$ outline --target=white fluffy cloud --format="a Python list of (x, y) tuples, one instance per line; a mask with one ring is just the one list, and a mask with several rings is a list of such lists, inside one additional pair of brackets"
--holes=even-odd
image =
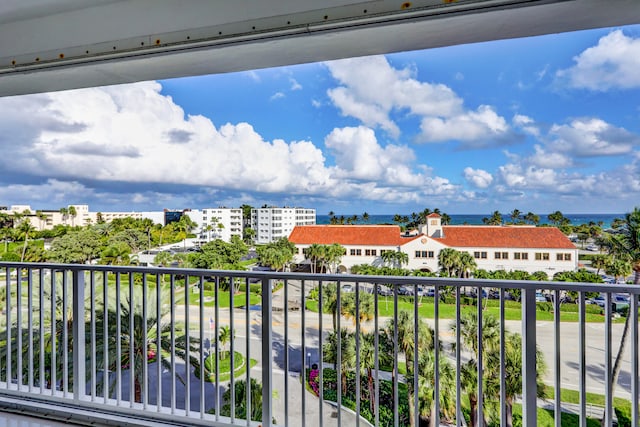
[(396, 139), (400, 134), (400, 130), (393, 117), (395, 115), (412, 115), (420, 118), (422, 132), (418, 140), (422, 142), (437, 142), (455, 140), (465, 143), (474, 141), (501, 140), (508, 134), (509, 127), (504, 119), (496, 113), (492, 107), (484, 105), (478, 107), (476, 111), (465, 110), (462, 99), (451, 89), (445, 85), (422, 82), (412, 77), (415, 73), (409, 69), (395, 69), (383, 55), (327, 62), (327, 66), (332, 75), (338, 82), (339, 86), (328, 91), (328, 96), (344, 116), (354, 117), (369, 127), (382, 129)]
[[(426, 174), (427, 166), (415, 165), (415, 153), (406, 146), (389, 144), (383, 147), (378, 142), (372, 129), (363, 127), (336, 129), (327, 136), (325, 144), (335, 158), (335, 165), (327, 165), (323, 151), (310, 141), (265, 140), (248, 123), (228, 124), (216, 127), (209, 118), (197, 115), (189, 116), (169, 97), (162, 94), (160, 83), (149, 82), (136, 84), (0, 99), (0, 146), (5, 154), (0, 159), (0, 168), (5, 174), (18, 173), (36, 180), (49, 179), (48, 183), (19, 188), (25, 192), (66, 195), (73, 191), (73, 200), (96, 196), (86, 182), (127, 183), (132, 189), (124, 192), (132, 203), (144, 203), (163, 194), (148, 190), (144, 186), (191, 186), (202, 194), (202, 188), (215, 188), (253, 193), (299, 195), (307, 197), (335, 197), (390, 201), (415, 200), (427, 194), (450, 194), (456, 189), (448, 180)], [(3, 191), (12, 191), (10, 186)]]
[(484, 170), (480, 169), (474, 169), (470, 167), (466, 167), (463, 172), (466, 180), (475, 187), (483, 189), (489, 187), (493, 181), (493, 176), (488, 172)]
[(636, 88), (640, 87), (640, 39), (626, 36), (622, 30), (616, 30), (601, 38), (596, 46), (590, 47), (574, 58), (575, 63), (573, 67), (557, 72), (557, 77), (573, 88), (584, 88), (596, 91), (604, 91), (617, 88), (622, 89)]
[(498, 115), (490, 106), (482, 105), (475, 111), (471, 111), (448, 118), (438, 117), (426, 117), (422, 120), (421, 127), (422, 133), (421, 140), (429, 142), (441, 142), (453, 139), (470, 142), (479, 146), (485, 146), (492, 137), (498, 137), (507, 133), (509, 128), (504, 118)]
[(630, 154), (634, 147), (640, 145), (640, 137), (629, 132), (622, 128), (616, 127), (600, 119), (594, 118), (575, 119), (569, 124), (552, 126), (549, 133), (554, 142), (548, 146), (555, 151), (578, 157), (607, 156)]

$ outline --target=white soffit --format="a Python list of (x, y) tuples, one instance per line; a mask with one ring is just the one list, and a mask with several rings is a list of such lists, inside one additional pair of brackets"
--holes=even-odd
[(414, 1), (282, 0), (1, 0), (0, 5), (0, 96), (21, 94), (158, 79), (236, 71), (375, 54), (421, 49), (493, 40), (640, 23), (640, 0), (418, 0)]

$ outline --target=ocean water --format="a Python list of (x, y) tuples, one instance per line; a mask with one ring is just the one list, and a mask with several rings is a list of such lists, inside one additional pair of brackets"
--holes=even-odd
[[(572, 225), (588, 224), (592, 221), (597, 224), (601, 224), (602, 229), (610, 228), (611, 222), (616, 218), (624, 218), (625, 213), (619, 214), (564, 214), (564, 216), (570, 220)], [(451, 220), (451, 225), (483, 225), (482, 219), (490, 217), (490, 213), (486, 214), (450, 214)], [(380, 215), (370, 214), (368, 224), (394, 224), (393, 219), (394, 215)], [(317, 224), (329, 224), (329, 215), (317, 215), (316, 220)], [(539, 214), (541, 224), (546, 224), (550, 223), (546, 214)], [(503, 220), (507, 221), (511, 220), (508, 213), (502, 214)], [(358, 215), (358, 225), (366, 223), (361, 219), (361, 215)], [(345, 218), (353, 216), (344, 214)], [(339, 217), (343, 215), (335, 215)]]

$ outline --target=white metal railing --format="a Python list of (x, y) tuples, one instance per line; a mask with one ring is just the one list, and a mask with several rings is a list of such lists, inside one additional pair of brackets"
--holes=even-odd
[[(522, 404), (522, 425), (537, 425), (538, 392), (537, 347), (542, 344), (549, 369), (544, 381), (553, 388), (554, 425), (561, 426), (563, 406), (560, 395), (561, 387), (578, 390), (578, 424), (587, 425), (587, 391), (604, 395), (605, 426), (613, 424), (613, 365), (623, 324), (615, 320), (611, 301), (615, 292), (629, 294), (629, 345), (623, 355), (623, 379), (617, 387), (618, 395), (630, 401), (630, 423), (638, 426), (638, 288), (598, 284), (339, 275), (48, 264), (0, 263), (0, 396), (24, 401), (24, 411), (43, 403), (57, 405), (71, 417), (79, 410), (130, 418), (132, 423), (154, 420), (184, 425), (365, 425), (365, 415), (373, 426), (409, 424), (409, 415), (417, 427), (421, 418), (437, 417), (437, 421), (461, 425), (488, 417), (505, 426), (514, 396)], [(600, 323), (587, 323), (587, 297), (588, 292), (605, 292), (604, 318)], [(519, 329), (521, 392), (512, 391), (514, 348), (508, 339), (514, 328)], [(537, 325), (536, 290), (545, 289), (551, 296), (552, 320)], [(563, 322), (560, 300), (565, 291), (577, 291), (577, 321)], [(497, 316), (490, 319), (483, 301), (465, 295), (470, 288), (478, 295), (491, 288), (497, 291)], [(520, 321), (508, 321), (507, 292), (510, 288), (521, 290)], [(490, 322), (497, 322), (497, 336), (487, 337)], [(471, 339), (466, 329), (468, 321), (476, 321)], [(432, 288), (433, 297), (419, 296), (425, 287)], [(405, 288), (416, 296), (399, 295)], [(425, 306), (433, 307), (433, 313), (425, 314)], [(470, 414), (472, 399), (477, 412)], [(373, 305), (362, 302), (365, 294)], [(551, 328), (551, 336), (540, 328)]]

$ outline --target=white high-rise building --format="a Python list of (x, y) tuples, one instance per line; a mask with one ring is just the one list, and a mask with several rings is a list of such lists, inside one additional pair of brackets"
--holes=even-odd
[(202, 210), (189, 210), (184, 213), (188, 216), (199, 226), (194, 232), (201, 240), (208, 241), (219, 239), (229, 242), (231, 237), (235, 235), (242, 238), (243, 232), (243, 213), (241, 208), (206, 208)]
[(252, 227), (255, 232), (254, 238), (256, 243), (261, 244), (271, 243), (284, 237), (288, 238), (295, 226), (312, 225), (316, 225), (316, 209), (271, 207), (267, 208), (252, 209), (251, 214), (251, 221)]

